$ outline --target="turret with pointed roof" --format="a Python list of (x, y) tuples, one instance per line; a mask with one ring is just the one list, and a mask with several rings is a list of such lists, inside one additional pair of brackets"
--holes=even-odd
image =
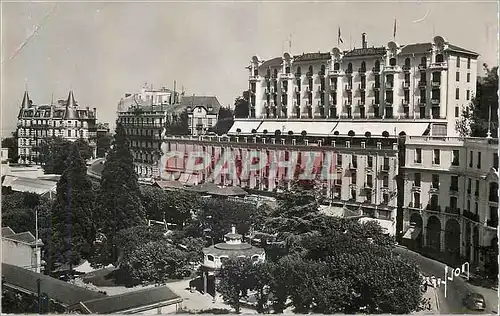
[(64, 119), (69, 120), (73, 120), (78, 119), (77, 110), (76, 111), (77, 104), (75, 100), (74, 95), (72, 90), (70, 90), (66, 103), (66, 105)]
[(24, 94), (22, 102), (20, 111), (18, 117), (19, 118), (21, 118), (23, 114), (23, 111), (28, 109), (31, 107), (32, 103), (32, 102), (29, 96), (28, 91), (25, 91)]

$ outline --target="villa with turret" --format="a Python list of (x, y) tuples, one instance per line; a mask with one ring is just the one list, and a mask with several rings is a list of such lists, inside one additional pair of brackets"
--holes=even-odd
[(96, 108), (91, 109), (88, 107), (83, 108), (79, 106), (74, 97), (73, 91), (70, 91), (66, 100), (60, 100), (56, 103), (44, 104), (37, 105), (32, 102), (27, 91), (25, 91), (18, 117), (17, 129), (18, 137), (18, 148), (19, 162), (26, 164), (39, 164), (39, 146), (46, 140), (52, 137), (61, 137), (68, 140), (73, 141), (81, 138), (87, 141), (90, 146), (93, 150), (93, 156), (96, 157)]

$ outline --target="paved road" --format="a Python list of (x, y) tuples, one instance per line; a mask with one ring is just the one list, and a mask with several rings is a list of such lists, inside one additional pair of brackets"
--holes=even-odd
[[(443, 314), (463, 314), (465, 313), (496, 314), (498, 303), (498, 292), (489, 289), (472, 286), (463, 279), (459, 277), (452, 280), (454, 281), (447, 281), (447, 298), (444, 297), (444, 284), (439, 288), (437, 289), (440, 313)], [(442, 279), (444, 278), (444, 271), (445, 265), (442, 263), (425, 257), (417, 253), (402, 247), (398, 247), (395, 251), (408, 258), (414, 259), (421, 269), (423, 274), (427, 276), (431, 276), (433, 275)], [(485, 312), (478, 312), (469, 310), (463, 306), (462, 300), (469, 291), (474, 291), (479, 292), (485, 296), (487, 306)]]

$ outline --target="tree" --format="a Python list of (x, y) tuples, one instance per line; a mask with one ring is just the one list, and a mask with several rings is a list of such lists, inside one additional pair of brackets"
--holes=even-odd
[(14, 192), (7, 195), (2, 195), (2, 226), (8, 226), (17, 233), (29, 231), (35, 236), (35, 213), (34, 209), (44, 202), (41, 197), (35, 193), (19, 192)]
[(197, 223), (193, 223), (197, 228), (201, 227), (210, 231), (210, 235), (215, 243), (223, 241), (223, 236), (231, 231), (231, 226), (236, 225), (237, 231), (241, 234), (246, 234), (249, 230), (251, 222), (250, 221), (250, 217), (256, 207), (249, 204), (245, 204), (225, 199), (203, 199), (199, 206), (199, 210), (196, 215)]
[(171, 135), (189, 135), (190, 133), (188, 122), (188, 114), (186, 109), (185, 111), (181, 112), (178, 116), (174, 114), (171, 118), (167, 118), (167, 121), (165, 125), (166, 133), (166, 134)]
[(234, 123), (234, 117), (233, 112), (231, 109), (227, 108), (220, 108), (218, 118), (218, 120), (215, 126), (211, 131), (212, 131), (219, 135), (223, 135), (228, 133)]
[(82, 259), (88, 259), (91, 253), (91, 249), (95, 239), (95, 220), (93, 215), (94, 205), (94, 200), (92, 184), (88, 178), (86, 172), (86, 163), (80, 155), (80, 149), (76, 141), (72, 147), (71, 153), (66, 164), (68, 167), (63, 173), (57, 184), (57, 195), (52, 210), (52, 246), (50, 250), (53, 262), (70, 264), (70, 266), (78, 263)]
[(106, 156), (106, 154), (110, 148), (111, 147), (112, 137), (109, 133), (104, 135), (100, 135), (97, 139), (97, 152), (96, 154), (97, 158), (102, 158)]
[(136, 280), (140, 281), (144, 284), (152, 282), (156, 284), (165, 284), (170, 279), (179, 279), (191, 275), (188, 253), (171, 244), (166, 240), (152, 241), (147, 243), (141, 247), (134, 250), (122, 263), (122, 267)]
[(242, 95), (243, 96), (239, 96), (235, 99), (234, 110), (234, 117), (237, 118), (248, 118), (249, 116), (249, 95), (248, 91), (244, 91)]
[(1, 144), (2, 148), (7, 148), (8, 150), (8, 154), (9, 162), (13, 163), (17, 163), (18, 159), (19, 159), (18, 150), (18, 136), (17, 131), (13, 132), (11, 137), (6, 138), (2, 139), (2, 143)]
[(228, 258), (224, 263), (217, 276), (220, 280), (216, 290), (219, 292), (226, 303), (235, 309), (236, 313), (239, 313), (241, 306), (240, 299), (247, 296), (248, 290), (252, 290), (252, 280), (251, 278), (252, 262), (249, 258)]
[[(39, 153), (38, 158), (38, 162), (41, 163), (45, 173), (54, 174), (62, 174), (67, 167), (67, 162), (72, 148), (73, 142), (67, 140), (61, 137), (53, 137), (42, 141), (41, 145), (33, 148), (33, 149)], [(92, 149), (85, 139), (80, 138), (74, 142), (77, 146), (80, 152), (80, 156), (85, 160), (86, 160), (92, 157)]]
[(490, 69), (486, 64), (482, 64), (486, 75), (483, 77), (479, 77), (476, 86), (476, 94), (472, 99), (471, 103), (463, 109), (462, 114), (455, 127), (457, 132), (462, 136), (483, 137), (487, 136), (490, 111), (491, 106), (491, 125), (490, 130), (493, 137), (498, 137), (498, 94), (497, 94), (499, 82), (498, 75), (498, 66), (494, 67)]
[(102, 174), (100, 188), (100, 192), (96, 202), (96, 211), (99, 215), (99, 230), (105, 237), (106, 241), (102, 251), (94, 260), (98, 263), (106, 265), (117, 261), (116, 236), (119, 230), (128, 228), (146, 223), (145, 211), (141, 201), (137, 175), (134, 170), (133, 159), (129, 147), (129, 141), (122, 125), (118, 123), (114, 138), (113, 147), (109, 152)]

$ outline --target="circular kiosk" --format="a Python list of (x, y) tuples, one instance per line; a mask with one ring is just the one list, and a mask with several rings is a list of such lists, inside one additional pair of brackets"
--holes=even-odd
[(224, 236), (225, 242), (216, 244), (212, 246), (203, 249), (204, 257), (204, 261), (202, 266), (203, 274), (203, 287), (204, 293), (207, 293), (207, 280), (209, 276), (214, 276), (214, 283), (216, 283), (215, 278), (215, 272), (221, 268), (225, 260), (231, 257), (244, 257), (251, 258), (252, 261), (257, 262), (263, 262), (265, 259), (265, 253), (264, 249), (253, 246), (250, 244), (242, 241), (242, 235), (236, 233), (236, 227), (233, 225), (231, 233), (229, 233)]

